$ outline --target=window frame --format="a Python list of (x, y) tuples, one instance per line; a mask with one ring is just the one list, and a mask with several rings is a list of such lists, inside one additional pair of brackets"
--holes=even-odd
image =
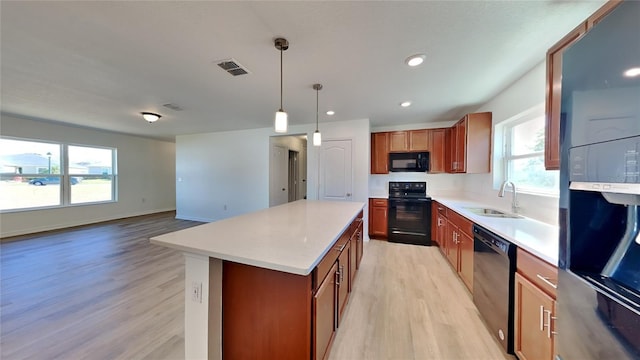
[[(16, 173), (17, 176), (38, 178), (41, 177), (56, 177), (60, 178), (60, 184), (58, 197), (59, 201), (57, 205), (52, 205), (4, 209), (0, 209), (0, 214), (7, 213), (56, 209), (89, 205), (105, 204), (118, 202), (117, 148), (113, 147), (86, 144), (70, 143), (46, 140), (7, 136), (1, 135), (0, 140), (10, 140), (46, 144), (56, 145), (60, 148), (59, 173), (55, 174), (39, 173)], [(69, 173), (69, 146), (75, 146), (111, 150), (112, 169), (110, 174), (111, 180), (111, 200), (71, 203), (71, 178), (80, 176), (84, 177), (94, 177), (94, 175)], [(95, 175), (95, 177), (104, 177), (104, 175)], [(9, 173), (0, 173), (2, 175), (9, 175)]]
[[(544, 109), (544, 103), (540, 103), (496, 125), (496, 149), (500, 149), (494, 158), (495, 163), (500, 164), (495, 169), (493, 185), (495, 190), (499, 189), (502, 183), (509, 179), (510, 164), (516, 160), (541, 158), (544, 163), (545, 150), (531, 152), (517, 155), (512, 155), (512, 131), (517, 126), (540, 118), (544, 121), (545, 114)], [(518, 193), (522, 193), (540, 196), (559, 198), (559, 188), (546, 190), (544, 188), (532, 187), (516, 183)], [(507, 191), (512, 192), (510, 186)], [(547, 171), (555, 171), (553, 170), (544, 170)]]

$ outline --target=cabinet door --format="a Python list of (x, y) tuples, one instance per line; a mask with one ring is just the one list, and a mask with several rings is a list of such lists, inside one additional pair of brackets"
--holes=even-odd
[(430, 134), (428, 129), (424, 129), (422, 130), (415, 130), (409, 131), (409, 151), (430, 151), (430, 146), (429, 136)]
[(467, 126), (468, 116), (464, 116), (466, 117), (455, 125), (456, 129), (455, 134), (456, 138), (455, 143), (456, 143), (455, 172), (466, 172), (466, 162), (467, 140)]
[(514, 350), (520, 360), (552, 360), (554, 352), (554, 336), (555, 300), (546, 294), (518, 273), (516, 273), (515, 284), (515, 333)]
[(384, 132), (385, 133), (371, 133), (371, 174), (388, 174), (388, 155), (389, 151), (388, 146), (388, 133)]
[(338, 260), (338, 270), (336, 275), (337, 281), (336, 281), (338, 297), (338, 311), (336, 327), (339, 327), (348, 298), (349, 286), (349, 272), (350, 246), (350, 242), (347, 242)]
[[(370, 234), (379, 237), (386, 238), (388, 234), (388, 217), (387, 200), (379, 199), (375, 199), (374, 204), (371, 208), (371, 215)], [(382, 205), (377, 205), (377, 203), (384, 204)]]
[(359, 269), (361, 260), (363, 256), (363, 224), (364, 223), (360, 222), (357, 233), (357, 238), (356, 259), (356, 269)]
[(578, 40), (586, 31), (586, 21), (572, 31), (561, 40), (548, 50), (546, 57), (546, 70), (547, 74), (546, 89), (545, 114), (545, 168), (548, 170), (558, 170), (560, 166), (560, 151), (559, 147), (560, 135), (560, 124), (562, 115), (561, 110), (562, 51)]
[(449, 253), (448, 252), (447, 229), (447, 220), (444, 216), (439, 214), (437, 218), (437, 236), (439, 240), (439, 246), (441, 247), (441, 251), (445, 254)]
[(445, 129), (437, 129), (431, 130), (430, 153), (430, 166), (429, 173), (441, 173), (446, 171), (445, 164), (446, 143), (445, 140)]
[(451, 222), (447, 219), (446, 241), (447, 245), (446, 254), (449, 261), (455, 270), (457, 271), (458, 267), (458, 243), (457, 245), (458, 230), (456, 226)]
[(455, 172), (456, 152), (456, 126), (447, 129), (445, 136), (446, 145), (445, 143), (446, 151), (445, 155), (446, 157), (446, 170), (449, 174)]
[(409, 136), (408, 131), (398, 131), (389, 133), (389, 152), (400, 152), (409, 150)]
[(467, 287), (469, 291), (473, 293), (473, 267), (474, 269), (473, 260), (473, 252), (474, 248), (473, 243), (473, 238), (468, 234), (462, 231), (458, 231), (458, 243), (460, 255), (459, 262), (459, 275)]
[(356, 273), (357, 265), (357, 260), (358, 250), (357, 252), (358, 244), (358, 232), (356, 232), (350, 240), (349, 263), (349, 292), (351, 292), (353, 288)]
[(319, 360), (324, 359), (335, 335), (336, 323), (336, 275), (338, 264), (335, 263), (313, 297), (313, 314), (314, 318), (313, 325), (314, 329), (313, 334), (313, 358)]

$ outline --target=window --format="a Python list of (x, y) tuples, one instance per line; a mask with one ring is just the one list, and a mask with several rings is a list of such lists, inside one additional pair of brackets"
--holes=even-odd
[(116, 149), (102, 148), (16, 139), (0, 138), (0, 211), (7, 211), (56, 207), (88, 203), (110, 202), (116, 200)]
[(543, 106), (538, 106), (507, 121), (502, 125), (503, 141), (502, 163), (503, 168), (501, 173), (497, 172), (499, 183), (507, 179), (513, 182), (519, 191), (531, 193), (554, 195), (559, 194), (559, 171), (545, 171), (544, 164), (545, 123)]

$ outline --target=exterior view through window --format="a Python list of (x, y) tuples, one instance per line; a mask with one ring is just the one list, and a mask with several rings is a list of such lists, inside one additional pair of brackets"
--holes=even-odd
[(544, 159), (545, 123), (543, 115), (534, 115), (505, 125), (505, 150), (504, 161), (506, 178), (515, 183), (517, 188), (526, 192), (548, 194), (557, 194), (559, 187), (559, 171), (547, 171), (544, 166)]
[(111, 148), (100, 148), (18, 139), (0, 138), (0, 211), (20, 210), (55, 207), (86, 203), (108, 202), (116, 200), (116, 177), (115, 164), (116, 150)]

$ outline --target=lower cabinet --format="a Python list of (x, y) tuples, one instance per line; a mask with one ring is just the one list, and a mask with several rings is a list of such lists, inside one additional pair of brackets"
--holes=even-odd
[(335, 335), (336, 325), (335, 307), (336, 291), (337, 289), (336, 284), (338, 263), (334, 263), (326, 277), (318, 289), (313, 297), (313, 316), (314, 320), (313, 332), (314, 336), (313, 339), (314, 359), (324, 359), (328, 353), (328, 351)]
[(514, 308), (515, 314), (515, 334), (514, 349), (517, 355), (520, 360), (549, 360), (553, 359), (554, 353), (554, 338), (555, 334), (553, 330), (556, 311), (556, 301), (551, 297), (521, 275), (516, 272), (515, 285), (515, 304)]
[(227, 261), (223, 261), (222, 324), (222, 343), (223, 359), (265, 359), (290, 360), (306, 359), (319, 360), (327, 358), (332, 343), (346, 307), (358, 264), (362, 256), (362, 245), (363, 215), (362, 211), (347, 228), (310, 274), (305, 276)]
[(444, 254), (458, 274), (470, 292), (473, 292), (473, 249), (472, 222), (450, 209), (438, 209), (437, 222), (438, 229), (437, 231), (438, 241)]
[(516, 259), (516, 268), (514, 306), (514, 350), (520, 360), (552, 360), (554, 356), (556, 305), (556, 295), (558, 272), (556, 266), (550, 264), (518, 247)]
[(373, 238), (386, 239), (388, 235), (388, 203), (387, 199), (382, 199), (372, 198), (369, 202), (369, 235)]

